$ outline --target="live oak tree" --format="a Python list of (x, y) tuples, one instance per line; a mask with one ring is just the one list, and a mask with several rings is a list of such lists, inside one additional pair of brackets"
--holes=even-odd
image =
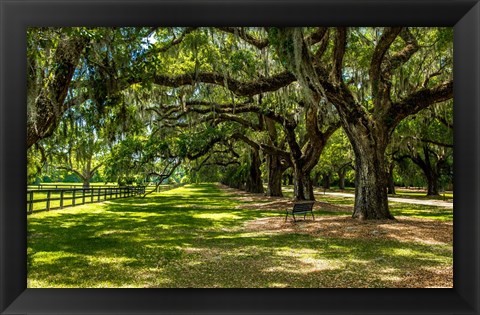
[(409, 159), (421, 170), (427, 184), (427, 195), (432, 196), (439, 195), (441, 183), (441, 179), (447, 177), (451, 183), (453, 163), (453, 102), (444, 102), (423, 110), (416, 115), (405, 119), (399, 126), (396, 131), (396, 149), (394, 157), (396, 160)]
[[(385, 162), (385, 151), (393, 131), (400, 121), (433, 104), (453, 98), (453, 81), (451, 77), (451, 47), (436, 38), (446, 35), (436, 33), (452, 31), (438, 29), (426, 30), (397, 27), (377, 29), (363, 28), (340, 28), (319, 28), (313, 31), (317, 40), (306, 37), (305, 30), (300, 28), (274, 29), (270, 30), (271, 37), (275, 42), (278, 53), (297, 78), (314, 102), (324, 97), (335, 106), (342, 122), (342, 126), (350, 140), (355, 154), (355, 203), (353, 217), (361, 219), (393, 219), (388, 207), (387, 192), (387, 180)], [(447, 57), (436, 64), (431, 64), (431, 59), (438, 59), (439, 50), (446, 53)], [(358, 86), (367, 81), (368, 91)], [(362, 64), (358, 57), (359, 52), (366, 61)], [(357, 80), (357, 73), (361, 73), (362, 83)], [(417, 69), (404, 70), (409, 65)], [(322, 45), (322, 41), (329, 41), (327, 45)]]
[(54, 130), (51, 137), (40, 140), (35, 144), (35, 148), (39, 148), (42, 154), (42, 159), (46, 160), (57, 169), (64, 170), (77, 176), (82, 182), (84, 188), (89, 188), (90, 182), (95, 175), (104, 164), (107, 158), (107, 143), (104, 137), (102, 127), (102, 120), (91, 104), (82, 104), (82, 105), (69, 108), (64, 114), (62, 119), (59, 121), (58, 128)]

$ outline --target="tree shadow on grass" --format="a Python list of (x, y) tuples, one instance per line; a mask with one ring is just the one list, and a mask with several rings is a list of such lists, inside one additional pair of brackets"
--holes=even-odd
[[(29, 216), (28, 223), (29, 233), (28, 244), (32, 257), (28, 277), (32, 286), (55, 287), (390, 287), (406, 287), (406, 271), (411, 270), (431, 270), (451, 263), (452, 256), (451, 247), (400, 242), (395, 240), (348, 239), (340, 237), (325, 237), (299, 232), (289, 233), (268, 233), (243, 229), (243, 222), (272, 215), (271, 211), (235, 209), (236, 202), (232, 202), (220, 192), (205, 196), (205, 191), (210, 193), (213, 187), (206, 185), (200, 189), (199, 198), (193, 199), (174, 191), (145, 198), (118, 199), (93, 207), (86, 206)], [(432, 285), (424, 282), (416, 285)]]

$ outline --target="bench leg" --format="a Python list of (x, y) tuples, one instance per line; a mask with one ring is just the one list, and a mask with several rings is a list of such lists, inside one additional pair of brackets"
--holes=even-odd
[(315, 218), (313, 212), (314, 211), (311, 212), (313, 220), (315, 220)]
[(286, 223), (287, 221), (288, 215), (288, 211), (286, 214), (285, 221)]

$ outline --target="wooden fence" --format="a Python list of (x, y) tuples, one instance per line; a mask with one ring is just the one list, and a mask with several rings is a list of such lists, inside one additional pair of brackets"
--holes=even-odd
[(68, 188), (48, 189), (36, 190), (38, 189), (27, 190), (27, 210), (29, 214), (35, 211), (39, 211), (59, 209), (88, 203), (101, 202), (106, 200), (129, 197), (139, 195), (145, 193), (145, 186), (128, 186), (124, 187), (108, 187), (74, 188)]
[[(81, 183), (75, 184), (54, 184), (44, 183), (42, 184), (32, 185), (28, 185), (27, 188), (29, 190), (40, 190), (59, 189), (79, 189), (84, 187)], [(118, 188), (118, 186), (114, 184), (110, 185), (104, 185), (90, 184), (90, 188)]]

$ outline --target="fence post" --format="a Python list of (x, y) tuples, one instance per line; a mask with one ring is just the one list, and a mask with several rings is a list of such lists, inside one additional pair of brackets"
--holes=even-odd
[(72, 206), (75, 206), (76, 202), (75, 198), (76, 196), (76, 191), (74, 188), (72, 191)]
[(60, 209), (63, 209), (63, 202), (64, 194), (64, 190), (61, 190), (60, 193)]
[(100, 201), (101, 189), (102, 188), (98, 188), (98, 194), (97, 201), (99, 202)]
[(85, 192), (86, 192), (85, 188), (82, 188), (82, 204), (85, 204)]
[(50, 204), (51, 190), (48, 190), (47, 193), (47, 211), (51, 210), (50, 209)]
[(94, 189), (92, 188), (90, 189), (88, 190), (90, 190), (91, 198), (91, 203), (95, 202), (94, 201)]

